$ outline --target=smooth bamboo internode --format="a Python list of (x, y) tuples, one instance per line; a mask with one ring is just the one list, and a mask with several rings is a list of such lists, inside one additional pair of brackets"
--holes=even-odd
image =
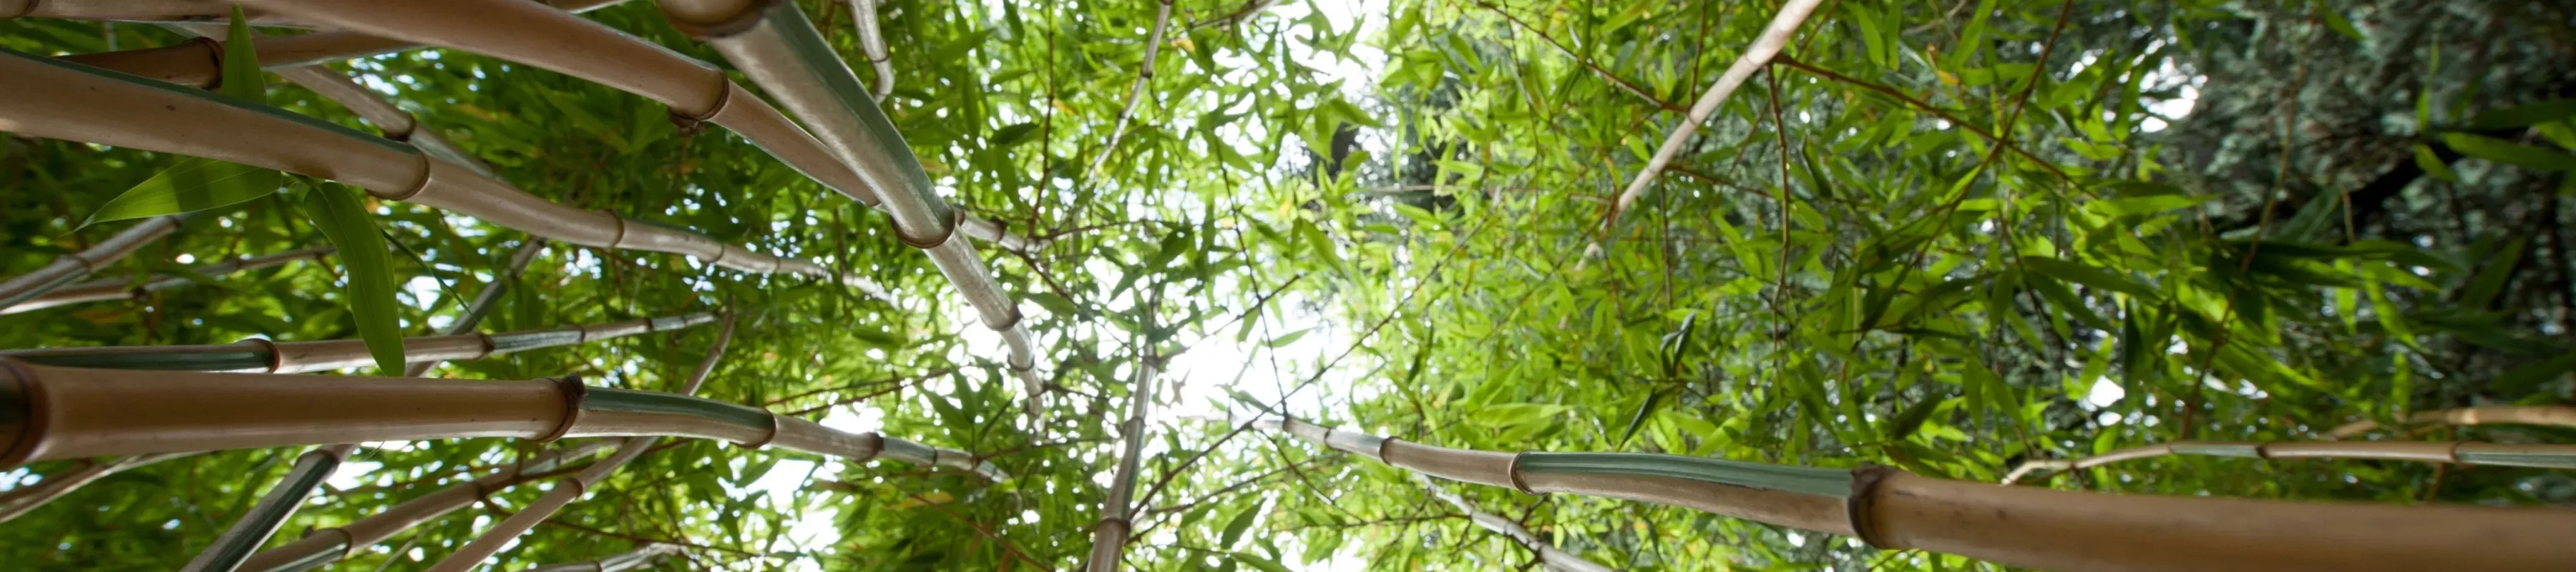
[(586, 386), (572, 378), (517, 381), (115, 370), (56, 367), (0, 358), (0, 414), (15, 413), (17, 422), (0, 425), (0, 470), (35, 461), (86, 457), (380, 441), (499, 437), (552, 441), (560, 438), (651, 435), (724, 440), (748, 447), (772, 446), (859, 462), (884, 457), (917, 464), (962, 468), (998, 480), (1007, 476), (963, 452), (929, 447), (872, 433), (849, 433), (751, 407), (673, 394)]
[[(2406, 417), (2404, 421), (2411, 424), (2472, 425), (2507, 424), (2568, 427), (2576, 427), (2576, 406), (2560, 405), (2490, 405), (2417, 412)], [(2374, 420), (2363, 420), (2337, 427), (2326, 434), (2328, 439), (2344, 439), (2360, 435), (2379, 428), (2380, 424)]]
[(72, 469), (48, 475), (40, 482), (15, 488), (0, 494), (0, 524), (32, 511), (97, 480), (125, 471), (192, 454), (186, 452), (117, 458), (103, 461), (82, 460)]
[[(86, 302), (140, 298), (145, 293), (161, 291), (193, 284), (194, 280), (183, 275), (160, 275), (139, 282), (133, 277), (119, 277), (96, 279), (64, 286), (11, 305), (0, 307), (0, 314), (11, 314)], [(333, 252), (331, 247), (314, 247), (187, 268), (187, 275), (217, 277), (239, 272), (275, 267), (296, 261), (317, 260)]]
[[(183, 214), (149, 218), (81, 251), (59, 256), (37, 271), (0, 281), (0, 308), (13, 307), (74, 283), (109, 264), (126, 257), (145, 244), (159, 239), (179, 229), (188, 217)], [(0, 120), (0, 131), (13, 131), (4, 120)]]
[(312, 531), (295, 541), (253, 555), (243, 562), (240, 570), (255, 572), (281, 572), (313, 569), (355, 553), (359, 549), (379, 543), (421, 524), (468, 506), (494, 492), (529, 481), (567, 461), (585, 457), (604, 447), (604, 442), (585, 442), (560, 451), (541, 454), (522, 463), (498, 468), (492, 473), (403, 502), (385, 510), (342, 526)]
[[(255, 338), (233, 344), (209, 345), (113, 346), (0, 351), (0, 356), (45, 365), (109, 369), (168, 370), (287, 374), (369, 367), (375, 363), (360, 339), (301, 342), (281, 342)], [(514, 352), (579, 344), (620, 337), (678, 330), (715, 321), (717, 314), (700, 312), (672, 316), (517, 332), (404, 337), (405, 362), (417, 364), (480, 359)]]
[(859, 276), (838, 274), (810, 261), (768, 255), (692, 233), (596, 211), (586, 211), (549, 202), (461, 166), (432, 157), (416, 147), (270, 107), (217, 97), (200, 91), (0, 49), (0, 76), (20, 81), (0, 82), (0, 131), (203, 157), (331, 179), (367, 190), (371, 195), (471, 215), (493, 224), (576, 245), (682, 254), (719, 266), (753, 273), (794, 273), (860, 285), (873, 296), (885, 293)]
[(2443, 463), (2576, 469), (2576, 445), (2532, 444), (2503, 444), (2459, 441), (2443, 442), (2370, 441), (2282, 442), (2228, 442), (2180, 441), (2117, 450), (2100, 455), (2070, 459), (2032, 460), (2015, 467), (2001, 480), (2009, 485), (2036, 471), (2060, 472), (2101, 466), (2117, 462), (2171, 455), (2189, 455), (2270, 459), (2341, 458)]
[(2551, 509), (2460, 506), (2407, 506), (2091, 493), (1944, 480), (1877, 466), (1825, 469), (1639, 453), (1504, 453), (1435, 447), (1282, 419), (1255, 420), (1256, 426), (1428, 475), (1537, 493), (1568, 493), (1654, 502), (1807, 530), (1855, 537), (1880, 550), (1919, 549), (2044, 570), (2500, 570), (2559, 571), (2576, 569), (2576, 544), (2566, 540), (2576, 529), (2576, 512)]
[(1144, 429), (1153, 404), (1153, 393), (1160, 364), (1158, 359), (1149, 357), (1140, 361), (1138, 378), (1130, 385), (1130, 400), (1126, 411), (1127, 415), (1118, 426), (1121, 433), (1121, 449), (1099, 518), (1092, 528), (1092, 544), (1087, 567), (1088, 572), (1114, 572), (1120, 568), (1124, 548), (1133, 532), (1132, 513), (1132, 497), (1139, 474), (1144, 444), (1148, 439)]

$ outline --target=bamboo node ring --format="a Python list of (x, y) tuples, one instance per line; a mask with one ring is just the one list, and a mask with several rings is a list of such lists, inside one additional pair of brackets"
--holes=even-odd
[(599, 209), (598, 211), (607, 216), (615, 223), (615, 233), (609, 245), (610, 249), (619, 249), (624, 248), (623, 241), (627, 233), (626, 221), (608, 209)]
[(14, 359), (0, 358), (0, 377), (5, 377), (9, 386), (0, 389), (0, 401), (16, 401), (20, 420), (11, 431), (4, 433), (13, 437), (4, 449), (0, 449), (0, 468), (17, 468), (32, 459), (44, 440), (44, 432), (50, 424), (43, 391), (36, 375), (25, 367), (24, 363)]
[(676, 18), (667, 8), (662, 12), (666, 20), (675, 28), (687, 35), (702, 39), (714, 39), (727, 37), (755, 28), (766, 16), (766, 11), (778, 3), (773, 0), (758, 0), (739, 13), (705, 22), (701, 22)]
[(286, 367), (285, 354), (276, 344), (273, 340), (262, 338), (247, 338), (234, 343), (238, 345), (248, 345), (262, 347), (269, 355), (269, 364), (267, 373), (278, 373)]
[(551, 379), (557, 386), (565, 405), (563, 418), (556, 428), (533, 441), (539, 443), (549, 443), (565, 437), (577, 422), (582, 410), (582, 405), (587, 393), (587, 386), (583, 384), (579, 375), (575, 374)]
[(339, 559), (344, 560), (354, 555), (359, 547), (356, 543), (355, 535), (339, 527), (313, 530), (304, 535), (308, 538), (325, 533), (335, 533), (342, 537), (342, 553)]
[(686, 113), (675, 107), (667, 107), (670, 120), (678, 131), (681, 137), (692, 137), (704, 132), (704, 124), (711, 121), (729, 108), (733, 93), (740, 89), (719, 72), (715, 77), (719, 80), (714, 102), (709, 109), (701, 113)]
[(767, 416), (768, 422), (768, 429), (762, 438), (753, 442), (734, 443), (738, 447), (749, 449), (759, 449), (765, 447), (776, 439), (781, 429), (781, 424), (778, 413), (772, 412)]
[(408, 189), (389, 195), (376, 195), (380, 198), (385, 200), (402, 201), (410, 199), (422, 193), (433, 184), (435, 170), (432, 165), (433, 160), (426, 151), (414, 146), (413, 153), (418, 162), (418, 170), (421, 174), (419, 182), (413, 185)]
[(951, 220), (939, 230), (939, 236), (934, 239), (924, 240), (914, 238), (910, 232), (899, 223), (895, 223), (897, 239), (903, 244), (919, 250), (930, 250), (942, 247), (952, 239), (956, 233), (958, 228), (963, 225), (965, 214), (964, 210), (950, 209)]
[[(1009, 306), (1010, 313), (1008, 318), (998, 325), (987, 319), (984, 324), (988, 329), (998, 332), (1007, 331), (1018, 325), (1024, 316), (1016, 303)], [(1015, 369), (1025, 369), (1015, 367)]]
[(1540, 494), (1527, 486), (1522, 474), (1521, 465), (1528, 452), (1524, 451), (1515, 453), (1504, 469), (1512, 487), (1522, 493), (1535, 495)]
[(1895, 547), (1884, 541), (1876, 528), (1872, 500), (1877, 486), (1890, 476), (1897, 473), (1896, 469), (1874, 464), (1865, 463), (1852, 470), (1852, 490), (1845, 503), (1847, 522), (1852, 527), (1855, 536), (1874, 549), (1890, 549)]

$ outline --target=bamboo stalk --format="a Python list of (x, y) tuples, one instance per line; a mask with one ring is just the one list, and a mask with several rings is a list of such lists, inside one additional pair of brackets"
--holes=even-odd
[[(133, 277), (104, 278), (68, 285), (0, 309), (2, 315), (86, 302), (140, 298), (143, 293), (166, 290), (193, 284), (193, 279), (180, 275), (161, 275), (136, 285)], [(190, 268), (186, 274), (202, 276), (220, 276), (232, 273), (280, 266), (294, 261), (319, 258), (334, 251), (329, 247), (314, 247), (261, 256), (238, 259)]]
[[(214, 89), (220, 80), (224, 41), (217, 35), (166, 46), (63, 56), (63, 60), (191, 87)], [(417, 49), (417, 43), (348, 32), (318, 32), (309, 34), (263, 37), (252, 41), (261, 68), (275, 71)], [(209, 25), (220, 26), (225, 17), (216, 16)], [(221, 3), (205, 3), (219, 8), (226, 5)]]
[(2012, 469), (2001, 482), (2009, 485), (2030, 473), (2041, 470), (2056, 472), (2095, 467), (2117, 462), (2171, 455), (2192, 455), (2270, 459), (2309, 458), (2343, 458), (2576, 469), (2576, 445), (2513, 445), (2463, 441), (2443, 442), (2368, 441), (2354, 442), (2262, 442), (2258, 443), (2179, 441), (2118, 450), (2100, 455), (2082, 458), (2027, 461)]
[(1113, 572), (1119, 569), (1124, 547), (1133, 532), (1131, 504), (1146, 440), (1145, 421), (1153, 407), (1153, 393), (1160, 364), (1158, 358), (1149, 356), (1140, 361), (1139, 375), (1131, 385), (1127, 416), (1120, 424), (1122, 438), (1121, 451), (1102, 509), (1102, 515), (1092, 528), (1093, 540), (1087, 570), (1091, 572)]
[[(378, 127), (383, 136), (392, 140), (409, 142), (440, 159), (466, 167), (485, 177), (498, 176), (490, 166), (466, 153), (435, 131), (423, 129), (414, 115), (397, 107), (378, 93), (323, 65), (311, 65), (275, 68), (270, 71), (339, 104)], [(220, 39), (226, 31), (214, 25), (191, 25), (178, 28), (199, 38)], [(220, 69), (223, 52), (218, 46), (213, 52), (213, 67)]]
[[(2404, 422), (2412, 424), (2476, 425), (2493, 424), (2509, 424), (2576, 427), (2576, 406), (2560, 405), (2492, 405), (2418, 412), (2408, 416)], [(2325, 435), (2327, 439), (2345, 439), (2375, 430), (2380, 426), (2375, 420), (2362, 420), (2334, 428)]]
[(890, 63), (890, 55), (878, 19), (879, 3), (875, 0), (850, 0), (853, 20), (856, 27), (862, 51), (873, 67), (876, 77), (873, 99), (880, 102), (889, 97), (893, 88), (893, 69)]
[(756, 408), (687, 396), (582, 385), (577, 378), (485, 380), (115, 370), (56, 367), (0, 358), (0, 413), (16, 412), (15, 422), (0, 426), (0, 471), (34, 461), (85, 457), (379, 441), (503, 437), (549, 441), (562, 438), (653, 435), (725, 440), (748, 447), (772, 446), (859, 462), (880, 458), (968, 470), (998, 481), (1008, 476), (962, 451), (931, 447), (874, 433), (849, 433)]
[(1746, 49), (1692, 106), (1684, 120), (1671, 131), (1658, 150), (1619, 195), (1603, 225), (1605, 229), (1615, 225), (1622, 214), (1630, 209), (1656, 177), (1680, 154), (1695, 132), (1752, 74), (1768, 65), (1822, 0), (1787, 0), (1781, 9)]
[[(646, 451), (657, 438), (648, 436), (626, 437), (608, 458), (564, 479), (538, 499), (431, 567), (431, 572), (456, 572), (473, 569), (510, 542), (550, 517), (562, 507), (586, 493), (588, 489)], [(705, 382), (730, 344), (736, 326), (730, 313), (708, 353), (675, 394), (684, 396), (694, 394)]]
[[(664, 16), (679, 28), (704, 37), (738, 69), (814, 128), (815, 138), (878, 193), (895, 222), (897, 234), (907, 246), (927, 251), (934, 265), (979, 313), (983, 324), (1001, 336), (1010, 350), (1006, 364), (1023, 384), (1024, 410), (1033, 417), (1044, 408), (1044, 388), (1037, 378), (1034, 342), (1015, 302), (965, 241), (952, 240), (963, 215), (937, 196), (927, 176), (897, 130), (859, 85), (858, 80), (793, 3), (760, 3), (741, 0), (663, 0)], [(262, 0), (274, 2), (306, 2), (315, 0)]]
[[(183, 568), (183, 572), (230, 572), (237, 569), (298, 509), (317, 487), (341, 466), (356, 450), (356, 443), (342, 443), (315, 448), (300, 455), (285, 476), (228, 529)], [(543, 241), (529, 240), (515, 252), (508, 266), (492, 282), (487, 283), (462, 316), (449, 325), (444, 332), (453, 337), (475, 329), (498, 301), (500, 296), (542, 249)], [(404, 377), (419, 377), (437, 365), (440, 360), (433, 358), (408, 365), (403, 373)], [(691, 324), (687, 315), (678, 320), (681, 328)], [(731, 321), (728, 314), (725, 332), (730, 335)], [(646, 319), (647, 331), (658, 322)], [(486, 336), (486, 354), (492, 345)]]
[(680, 547), (676, 545), (655, 543), (635, 550), (588, 562), (549, 564), (528, 569), (523, 572), (622, 572), (643, 566), (662, 556), (680, 554)]
[(862, 276), (834, 273), (810, 261), (768, 255), (687, 232), (601, 212), (578, 210), (534, 197), (500, 181), (428, 155), (412, 145), (380, 138), (264, 105), (256, 105), (40, 57), (0, 50), (0, 76), (19, 80), (0, 84), (0, 131), (197, 156), (333, 179), (368, 190), (371, 195), (472, 215), (493, 224), (581, 246), (674, 253), (745, 272), (800, 274), (834, 280), (881, 297), (887, 293)]
[(1112, 153), (1142, 100), (1141, 94), (1153, 76), (1159, 49), (1169, 24), (1172, 5), (1172, 0), (1158, 0), (1158, 6), (1154, 23), (1146, 37), (1146, 44), (1138, 77), (1131, 85), (1125, 97), (1125, 102), (1113, 124), (1113, 128), (1087, 172), (1095, 176)]
[[(468, 51), (571, 75), (652, 99), (670, 107), (674, 117), (715, 124), (733, 130), (783, 162), (825, 186), (868, 205), (881, 207), (876, 186), (834, 159), (817, 141), (767, 102), (726, 79), (722, 71), (623, 32), (539, 4), (514, 0), (393, 0), (356, 4), (327, 0), (245, 0), (242, 4), (292, 15), (339, 28), (429, 45)], [(886, 205), (899, 221), (926, 213), (906, 212), (907, 204)], [(989, 238), (1000, 246), (1029, 242), (997, 236)]]
[(1557, 548), (1511, 519), (1480, 510), (1456, 493), (1444, 489), (1420, 473), (1413, 473), (1412, 478), (1427, 489), (1435, 497), (1466, 513), (1472, 523), (1509, 538), (1538, 555), (1538, 562), (1550, 572), (1612, 572), (1614, 569)]
[(358, 549), (376, 544), (418, 525), (470, 505), (493, 492), (531, 480), (538, 474), (552, 469), (566, 460), (584, 457), (604, 447), (604, 443), (586, 442), (561, 451), (542, 454), (518, 465), (501, 467), (490, 474), (400, 503), (381, 512), (339, 527), (312, 531), (296, 541), (253, 555), (243, 563), (242, 570), (276, 572), (312, 569), (355, 553)]
[[(61, 255), (36, 271), (0, 281), (0, 307), (13, 307), (84, 278), (101, 268), (131, 254), (145, 244), (169, 235), (179, 229), (189, 217), (184, 214), (149, 218), (79, 252)], [(0, 120), (0, 131), (12, 131), (5, 120)]]
[[(40, 364), (70, 367), (141, 370), (175, 370), (279, 374), (304, 373), (366, 367), (375, 364), (362, 340), (352, 339), (301, 342), (279, 342), (255, 338), (232, 344), (206, 345), (110, 346), (0, 351), (0, 356)], [(626, 336), (676, 330), (716, 321), (716, 314), (701, 312), (673, 316), (494, 334), (462, 334), (404, 338), (405, 361), (423, 369), (442, 361), (481, 359), (514, 352), (571, 345)]]
[(1539, 493), (1568, 493), (1652, 502), (1813, 531), (1856, 537), (1879, 550), (1915, 549), (1966, 556), (2009, 565), (2052, 570), (2576, 570), (2576, 543), (2567, 542), (2567, 532), (2576, 529), (2576, 512), (2537, 507), (2405, 506), (2089, 493), (1944, 480), (1877, 466), (1825, 469), (1638, 453), (1506, 453), (1433, 447), (1283, 419), (1263, 419), (1253, 425), (1430, 476)]
[(0, 494), (0, 524), (32, 511), (86, 485), (116, 473), (192, 454), (188, 453), (171, 453), (118, 458), (102, 462), (85, 460), (75, 468), (49, 476), (35, 484), (16, 488)]
[[(221, 22), (227, 19), (229, 3), (200, 0), (0, 0), (0, 18), (23, 17), (42, 17), (88, 20), (178, 23), (193, 22)], [(293, 27), (313, 27), (313, 23), (262, 10), (245, 10), (245, 16), (251, 24), (262, 26)], [(578, 13), (613, 5), (626, 0), (534, 0), (561, 10)]]

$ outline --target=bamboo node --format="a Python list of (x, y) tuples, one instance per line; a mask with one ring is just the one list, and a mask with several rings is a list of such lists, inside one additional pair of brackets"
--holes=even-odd
[[(1010, 313), (1009, 317), (1000, 324), (996, 324), (989, 320), (985, 320), (984, 325), (992, 331), (1003, 332), (1010, 330), (1021, 322), (1023, 315), (1017, 304), (1013, 304), (1009, 307)], [(1013, 369), (1018, 370), (1029, 369), (1013, 364)], [(1034, 367), (1034, 358), (1028, 367)]]
[(755, 0), (740, 13), (704, 21), (680, 17), (671, 11), (669, 3), (662, 3), (664, 19), (676, 29), (694, 38), (703, 39), (714, 39), (728, 37), (754, 28), (765, 18), (767, 10), (780, 3), (774, 0)]
[(582, 410), (582, 404), (587, 394), (587, 386), (583, 384), (579, 374), (549, 379), (557, 384), (564, 401), (564, 415), (558, 426), (548, 433), (535, 439), (535, 443), (550, 443), (567, 435), (576, 424)]
[(1872, 501), (1876, 487), (1889, 477), (1900, 472), (1889, 467), (1865, 463), (1852, 470), (1852, 490), (1845, 503), (1847, 521), (1858, 538), (1873, 549), (1890, 549), (1894, 547), (1883, 539), (1876, 528)]
[(325, 533), (332, 533), (340, 535), (343, 539), (341, 543), (343, 553), (334, 560), (345, 560), (355, 555), (359, 547), (353, 534), (340, 527), (334, 527), (325, 529), (311, 530), (304, 535), (308, 538)]
[(286, 352), (282, 351), (273, 340), (262, 338), (247, 338), (234, 343), (238, 345), (245, 345), (258, 346), (269, 354), (269, 369), (266, 373), (275, 373), (286, 370)]
[[(1515, 453), (1506, 466), (1506, 474), (1513, 488), (1525, 494), (1539, 494), (1528, 486), (1524, 481), (1521, 469), (1522, 462), (1528, 453), (1524, 451)], [(1383, 454), (1380, 459), (1383, 461)]]
[(927, 240), (914, 238), (911, 233), (899, 223), (895, 223), (897, 239), (903, 244), (919, 250), (930, 250), (942, 247), (953, 238), (959, 227), (964, 225), (965, 213), (962, 209), (950, 209), (951, 220), (940, 229), (937, 229), (939, 237)]
[(763, 448), (775, 440), (780, 432), (781, 426), (778, 413), (772, 412), (767, 416), (768, 422), (768, 429), (762, 438), (754, 442), (734, 443), (738, 447), (749, 449), (758, 449)]
[(49, 421), (40, 385), (35, 374), (26, 368), (24, 363), (14, 359), (0, 358), (0, 377), (6, 377), (7, 386), (0, 386), (0, 406), (15, 405), (17, 421), (0, 428), (0, 436), (5, 436), (9, 440), (5, 450), (0, 450), (0, 469), (12, 469), (23, 465), (33, 458), (44, 440), (44, 433)]

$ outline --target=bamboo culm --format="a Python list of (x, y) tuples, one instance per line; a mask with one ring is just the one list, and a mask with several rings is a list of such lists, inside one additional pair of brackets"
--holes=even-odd
[(857, 462), (883, 457), (916, 464), (966, 470), (999, 481), (1008, 475), (964, 452), (931, 447), (874, 433), (851, 433), (752, 407), (665, 393), (586, 386), (573, 377), (519, 381), (114, 370), (54, 367), (0, 358), (0, 412), (15, 413), (17, 421), (0, 427), (0, 471), (35, 461), (87, 457), (361, 442), (487, 437), (506, 437), (547, 441), (564, 438), (650, 435), (723, 440), (747, 447), (771, 446)]
[(1149, 356), (1141, 361), (1138, 378), (1130, 387), (1130, 399), (1126, 417), (1119, 425), (1122, 437), (1121, 450), (1102, 509), (1102, 515), (1093, 527), (1093, 542), (1088, 561), (1088, 572), (1113, 572), (1119, 569), (1124, 547), (1133, 531), (1131, 500), (1139, 473), (1144, 444), (1147, 438), (1144, 431), (1154, 401), (1153, 393), (1160, 364), (1158, 358)]
[(2100, 466), (2118, 462), (2172, 455), (2190, 455), (2268, 459), (2337, 458), (2390, 460), (2441, 463), (2576, 469), (2576, 445), (2528, 444), (2523, 445), (2457, 441), (2447, 442), (2380, 441), (2340, 442), (2228, 442), (2178, 441), (2125, 449), (2083, 458), (2028, 461), (2012, 469), (2001, 481), (2005, 484), (2012, 484), (2030, 473), (2043, 470), (2057, 472)]
[(1087, 172), (1095, 177), (1112, 153), (1142, 101), (1143, 91), (1153, 77), (1156, 61), (1163, 38), (1169, 25), (1172, 6), (1172, 0), (1159, 0), (1154, 23), (1146, 37), (1146, 43), (1137, 78), (1131, 85), (1124, 99), (1125, 103), (1113, 123), (1113, 128)]
[(662, 556), (679, 554), (681, 551), (678, 545), (655, 543), (635, 550), (588, 562), (549, 564), (528, 569), (523, 572), (622, 572), (643, 566)]
[[(304, 502), (318, 486), (340, 467), (357, 449), (353, 442), (317, 447), (300, 455), (285, 476), (211, 544), (183, 568), (183, 572), (230, 572), (239, 568)], [(494, 280), (484, 285), (478, 296), (443, 333), (457, 335), (474, 330), (497, 303), (500, 296), (542, 249), (543, 241), (530, 240), (520, 247)], [(403, 373), (404, 377), (420, 377), (437, 365), (439, 360), (431, 359), (409, 364)], [(684, 315), (681, 326), (689, 325)], [(732, 325), (728, 317), (727, 333)]]
[[(674, 117), (719, 125), (736, 132), (786, 164), (827, 187), (868, 205), (879, 206), (878, 189), (834, 159), (807, 133), (765, 101), (725, 79), (722, 71), (616, 30), (539, 3), (512, 0), (392, 1), (353, 4), (323, 0), (249, 0), (240, 4), (289, 15), (357, 33), (371, 34), (418, 44), (464, 50), (563, 73), (650, 98), (669, 106)], [(1015, 250), (1031, 247), (1029, 238), (1007, 234), (999, 224), (963, 224), (969, 236)], [(942, 225), (955, 225), (951, 219), (940, 218)], [(895, 211), (900, 221), (909, 214)]]
[(1426, 488), (1431, 495), (1466, 513), (1473, 524), (1511, 539), (1537, 555), (1539, 563), (1549, 572), (1613, 572), (1613, 568), (1602, 565), (1555, 547), (1517, 522), (1505, 517), (1478, 509), (1457, 493), (1441, 488), (1438, 484), (1418, 472), (1410, 476)]
[[(2404, 422), (2414, 424), (2473, 425), (2498, 424), (2511, 424), (2568, 427), (2576, 427), (2576, 406), (2560, 405), (2490, 405), (2417, 412), (2406, 417)], [(2346, 439), (2378, 429), (2380, 424), (2373, 420), (2363, 420), (2337, 427), (2326, 434), (2328, 439)]]
[(850, 0), (851, 11), (863, 53), (872, 66), (876, 76), (875, 88), (872, 94), (874, 100), (880, 102), (890, 96), (893, 88), (893, 71), (887, 46), (878, 17), (879, 3), (875, 0)]
[[(662, 0), (665, 15), (677, 28), (704, 36), (727, 60), (813, 128), (814, 138), (873, 189), (893, 219), (902, 243), (927, 252), (933, 263), (979, 313), (983, 325), (999, 334), (1009, 349), (1006, 364), (1022, 384), (1024, 412), (1033, 417), (1044, 409), (1045, 391), (1036, 374), (1035, 343), (1017, 305), (966, 241), (952, 240), (960, 227), (961, 215), (938, 196), (908, 145), (846, 65), (793, 3), (769, 3), (765, 7), (726, 0)], [(709, 31), (724, 22), (721, 34)], [(307, 0), (261, 0), (275, 2), (301, 2)]]
[(1787, 0), (1780, 10), (1745, 50), (1692, 106), (1683, 121), (1670, 132), (1657, 151), (1618, 196), (1604, 223), (1604, 229), (1614, 226), (1622, 214), (1631, 209), (1659, 174), (1683, 151), (1698, 128), (1723, 105), (1730, 95), (1756, 72), (1766, 67), (1820, 4), (1822, 0)]
[[(431, 572), (455, 572), (473, 569), (510, 542), (550, 517), (562, 507), (586, 493), (590, 488), (627, 463), (644, 453), (657, 438), (646, 436), (624, 438), (609, 457), (567, 478), (536, 500), (430, 568)], [(730, 344), (737, 324), (729, 313), (708, 353), (675, 394), (692, 395), (703, 385)]]
[[(438, 158), (467, 168), (485, 177), (497, 177), (496, 172), (487, 164), (473, 157), (436, 132), (423, 128), (416, 116), (398, 107), (373, 90), (322, 64), (272, 68), (273, 73), (337, 103), (373, 124), (385, 138), (409, 143)], [(220, 39), (225, 35), (225, 27), (210, 25), (191, 25), (178, 28), (199, 38)], [(219, 70), (224, 56), (220, 46), (214, 46), (212, 63)]]
[(1945, 480), (1877, 466), (1825, 469), (1644, 453), (1509, 453), (1436, 447), (1283, 419), (1263, 419), (1254, 426), (1434, 477), (1513, 489), (1528, 493), (1567, 493), (1666, 504), (1793, 528), (1854, 537), (1881, 550), (1919, 549), (2047, 570), (2402, 570), (2447, 569), (2561, 571), (2576, 568), (2576, 543), (2566, 542), (2565, 531), (2576, 530), (2576, 512), (2534, 507), (2410, 506), (2087, 493)]
[(103, 278), (68, 285), (0, 309), (0, 315), (18, 313), (59, 306), (96, 301), (138, 299), (145, 293), (162, 291), (195, 283), (189, 275), (214, 277), (239, 272), (274, 267), (301, 260), (316, 260), (333, 252), (331, 247), (314, 247), (193, 267), (179, 275), (156, 275), (137, 284), (138, 278), (132, 277)]
[[(0, 281), (0, 307), (12, 307), (73, 283), (108, 265), (129, 255), (144, 245), (173, 233), (191, 216), (185, 215), (170, 215), (147, 219), (81, 251), (59, 256), (37, 271)], [(0, 119), (0, 131), (13, 131), (5, 119)]]
[(142, 467), (194, 453), (171, 453), (118, 458), (105, 461), (85, 460), (72, 469), (46, 476), (44, 480), (34, 484), (15, 488), (0, 494), (0, 524), (37, 509), (88, 484), (123, 471)]
[(338, 527), (316, 530), (295, 541), (253, 555), (244, 562), (240, 569), (257, 572), (280, 572), (309, 570), (340, 559), (364, 547), (374, 545), (411, 528), (472, 504), (494, 492), (532, 480), (540, 473), (552, 470), (568, 461), (585, 457), (606, 446), (601, 442), (584, 442), (562, 450), (538, 455), (523, 463), (498, 468), (493, 473), (403, 502), (375, 514)]
[(681, 254), (740, 271), (818, 276), (883, 297), (886, 293), (865, 277), (836, 273), (810, 261), (768, 255), (694, 234), (604, 212), (579, 210), (533, 197), (503, 182), (428, 155), (415, 146), (370, 135), (275, 108), (18, 52), (0, 50), (0, 76), (24, 80), (0, 83), (0, 131), (202, 157), (332, 179), (364, 189), (379, 199), (403, 201), (474, 216), (493, 224), (576, 245)]
[[(0, 351), (0, 356), (46, 365), (110, 369), (200, 371), (255, 373), (303, 373), (369, 367), (375, 363), (360, 339), (301, 342), (280, 342), (254, 338), (233, 344), (211, 345), (113, 346)], [(423, 369), (442, 361), (478, 359), (520, 351), (571, 345), (633, 335), (677, 330), (716, 321), (716, 314), (701, 312), (673, 316), (541, 330), (487, 334), (463, 334), (404, 338), (405, 361)]]

